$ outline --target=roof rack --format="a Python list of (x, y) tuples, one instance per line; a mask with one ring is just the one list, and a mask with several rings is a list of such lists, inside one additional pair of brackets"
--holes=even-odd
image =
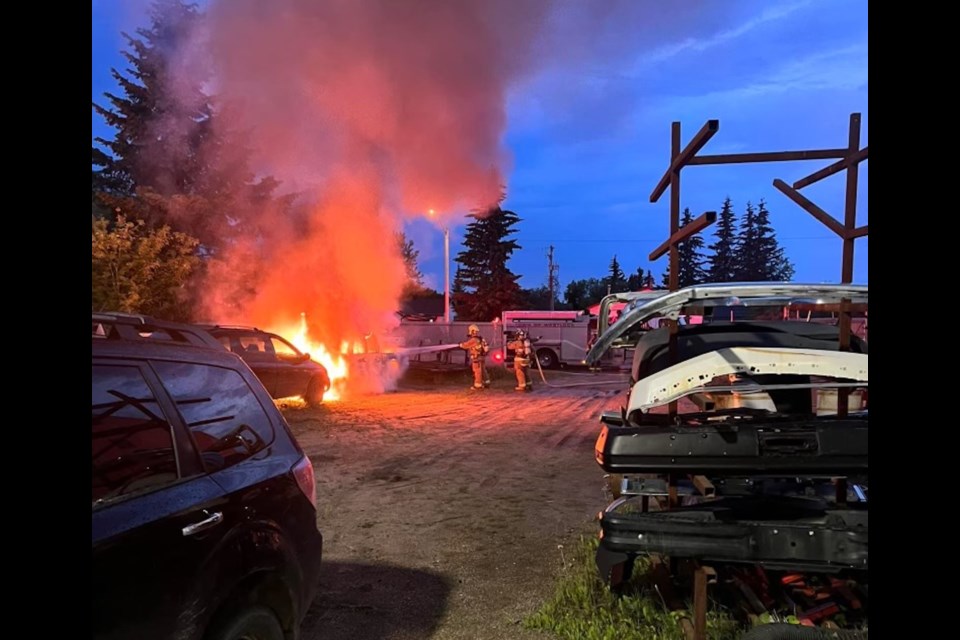
[(191, 345), (222, 350), (224, 346), (200, 326), (159, 320), (149, 316), (116, 312), (92, 312), (92, 339), (136, 341), (141, 342), (159, 342)]
[(259, 328), (253, 326), (207, 323), (202, 323), (197, 325), (206, 329), (219, 329), (240, 330), (244, 330), (262, 332)]

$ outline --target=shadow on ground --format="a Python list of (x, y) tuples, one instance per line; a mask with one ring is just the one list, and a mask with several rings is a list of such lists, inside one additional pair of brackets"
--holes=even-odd
[(446, 609), (450, 588), (445, 577), (435, 573), (387, 565), (329, 562), (322, 567), (318, 594), (301, 627), (302, 640), (400, 640), (429, 638), (437, 627)]

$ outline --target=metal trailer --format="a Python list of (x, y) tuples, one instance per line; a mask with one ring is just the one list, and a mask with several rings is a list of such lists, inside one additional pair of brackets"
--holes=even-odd
[[(499, 320), (490, 323), (458, 321), (447, 323), (403, 319), (383, 340), (394, 347), (411, 348), (458, 344), (467, 340), (469, 326), (476, 325), (480, 330), (480, 335), (489, 342), (490, 350), (487, 361), (487, 366), (503, 366), (504, 336)], [(420, 362), (435, 362), (441, 365), (459, 365), (468, 366), (466, 351), (458, 349), (432, 354), (413, 355), (412, 360)]]

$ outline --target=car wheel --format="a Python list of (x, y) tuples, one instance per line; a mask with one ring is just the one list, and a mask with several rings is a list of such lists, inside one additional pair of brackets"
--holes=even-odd
[(318, 376), (315, 376), (310, 380), (306, 394), (303, 397), (304, 401), (311, 407), (316, 407), (322, 405), (324, 396), (327, 386), (325, 380)]
[(538, 359), (541, 367), (548, 369), (557, 365), (557, 358), (554, 352), (550, 349), (543, 348), (545, 349), (540, 349), (535, 353)]
[(207, 640), (284, 640), (284, 633), (279, 621), (272, 611), (264, 607), (252, 607), (236, 614), (220, 625), (208, 636)]

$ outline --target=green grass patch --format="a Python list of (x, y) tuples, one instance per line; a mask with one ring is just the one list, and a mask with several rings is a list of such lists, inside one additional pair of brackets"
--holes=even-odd
[[(525, 628), (546, 631), (566, 640), (686, 640), (680, 621), (683, 616), (693, 620), (692, 611), (668, 612), (648, 577), (649, 563), (643, 558), (637, 558), (631, 580), (625, 587), (621, 596), (614, 595), (601, 580), (594, 561), (598, 538), (581, 538), (572, 559), (563, 568), (553, 595), (539, 610), (524, 621)], [(707, 616), (707, 637), (711, 640), (736, 640), (744, 628), (724, 612), (712, 609)]]

